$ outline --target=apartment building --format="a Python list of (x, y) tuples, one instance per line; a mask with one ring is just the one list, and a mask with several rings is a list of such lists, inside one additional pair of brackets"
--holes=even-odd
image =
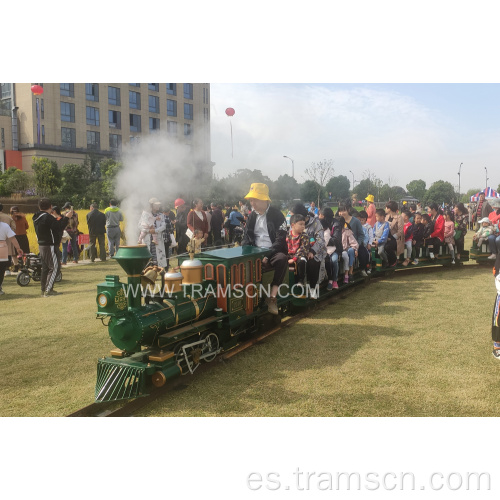
[[(59, 166), (69, 163), (80, 163), (91, 153), (99, 157), (120, 157), (123, 146), (139, 141), (147, 135), (163, 132), (185, 145), (202, 177), (208, 179), (212, 178), (212, 167), (210, 141), (210, 85), (205, 83), (4, 83), (0, 85), (0, 159), (4, 169), (14, 166), (26, 171), (31, 171), (32, 157), (46, 157), (57, 162)], [(43, 88), (43, 93), (36, 95), (31, 91), (34, 84)]]

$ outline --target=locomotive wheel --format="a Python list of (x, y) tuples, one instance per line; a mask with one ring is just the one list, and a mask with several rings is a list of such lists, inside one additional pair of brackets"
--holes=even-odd
[(213, 354), (204, 358), (204, 362), (209, 362), (213, 361), (216, 357), (219, 349), (219, 339), (215, 333), (208, 333), (203, 336), (203, 340), (206, 342), (202, 346), (202, 354), (213, 352)]
[(23, 287), (28, 286), (31, 280), (30, 274), (26, 272), (21, 272), (17, 275), (17, 279), (16, 280), (18, 285)]
[(55, 279), (55, 282), (60, 282), (62, 279), (62, 272), (60, 271)]
[(186, 375), (191, 373), (188, 366), (188, 361), (190, 366), (191, 366), (191, 370), (195, 370), (199, 364), (199, 357), (201, 353), (198, 346), (188, 348), (186, 352), (188, 360), (187, 360), (184, 354), (183, 347), (189, 343), (182, 343), (177, 345), (174, 349), (175, 359), (176, 363), (180, 366), (182, 375)]

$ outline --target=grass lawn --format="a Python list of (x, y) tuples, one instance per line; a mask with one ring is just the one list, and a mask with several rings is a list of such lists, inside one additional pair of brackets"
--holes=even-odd
[[(191, 382), (184, 391), (175, 391), (142, 412), (144, 416), (497, 416), (500, 412), (500, 402), (497, 396), (497, 381), (500, 365), (491, 355), (490, 320), (495, 291), (490, 267), (465, 266), (462, 271), (397, 277), (359, 289), (334, 305), (313, 313), (307, 318), (210, 370), (201, 377), (185, 378)], [(63, 416), (93, 402), (97, 358), (108, 354), (111, 347), (106, 328), (95, 317), (96, 286), (108, 274), (119, 274), (123, 282), (125, 275), (115, 261), (63, 268), (64, 278), (57, 288), (64, 295), (45, 299), (40, 297), (39, 282), (21, 289), (13, 276), (4, 278), (5, 295), (0, 297), (1, 317), (0, 335), (3, 351), (0, 373), (0, 416)]]

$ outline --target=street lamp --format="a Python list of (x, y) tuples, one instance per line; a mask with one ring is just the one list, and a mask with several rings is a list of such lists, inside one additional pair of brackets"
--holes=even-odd
[(462, 162), (459, 167), (458, 177), (459, 177), (458, 194), (459, 202), (460, 200), (460, 179), (461, 171), (461, 167), (463, 164)]
[(294, 160), (291, 158), (285, 155), (282, 157), (290, 159), (292, 163), (292, 178), (294, 178)]
[(351, 170), (349, 171), (352, 175), (353, 179), (353, 184), (352, 189), (354, 189), (354, 185), (355, 181), (354, 178), (354, 174)]
[(488, 182), (489, 178), (488, 180), (487, 168), (485, 167), (484, 166), (485, 170), (485, 174), (486, 182), (485, 190), (487, 190), (488, 186)]

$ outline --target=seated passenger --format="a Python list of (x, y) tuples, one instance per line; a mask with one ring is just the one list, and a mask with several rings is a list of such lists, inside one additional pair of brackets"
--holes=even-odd
[(346, 223), (348, 223), (358, 244), (358, 253), (359, 265), (362, 270), (362, 274), (366, 275), (366, 267), (369, 261), (369, 253), (364, 244), (365, 234), (361, 223), (357, 217), (359, 216), (357, 211), (354, 211), (354, 215), (351, 214), (347, 206), (340, 205), (338, 210), (338, 214), (344, 218)]
[(422, 223), (422, 214), (416, 213), (414, 217), (415, 221), (413, 225), (413, 234), (412, 245), (415, 256), (413, 260), (412, 264), (416, 265), (419, 263), (419, 259), (420, 249), (423, 243), (424, 233), (424, 227)]
[(390, 247), (386, 247), (390, 237), (390, 228), (389, 223), (385, 219), (386, 215), (384, 209), (376, 209), (376, 219), (377, 221), (374, 228), (374, 238), (373, 245), (377, 247), (378, 251), (378, 254), (382, 261), (383, 267), (395, 266), (396, 262), (396, 258), (395, 251)]
[(292, 264), (296, 263), (296, 275), (298, 279), (298, 284), (304, 285), (305, 276), (306, 270), (307, 256), (310, 250), (310, 242), (305, 230), (305, 217), (299, 214), (291, 215), (290, 222), (291, 228), (289, 234), (287, 235), (288, 257), (288, 263)]
[(340, 216), (340, 223), (342, 227), (342, 244), (343, 250), (342, 255), (344, 266), (344, 283), (349, 283), (349, 281), (353, 279), (353, 266), (354, 260), (358, 255), (358, 251), (359, 245), (348, 223)]
[(488, 217), (493, 225), (493, 233), (488, 238), (489, 243), (489, 247), (491, 254), (488, 258), (491, 259), (496, 259), (500, 245), (500, 232), (499, 228), (500, 224), (500, 199), (497, 199), (492, 202), (492, 206), (495, 210), (488, 215)]
[(484, 241), (488, 239), (490, 235), (494, 234), (493, 226), (491, 224), (489, 217), (485, 217), (477, 222), (480, 226), (480, 227), (473, 237), (473, 240), (477, 242), (477, 246), (480, 250)]
[[(436, 203), (433, 203), (429, 206), (430, 210), (431, 219), (433, 223), (433, 230), (427, 242), (427, 245), (430, 251), (429, 255), (431, 259), (435, 259), (439, 253), (439, 245), (444, 242), (444, 218), (441, 213)], [(435, 256), (435, 251), (437, 253)]]
[(263, 259), (262, 264), (268, 265), (274, 269), (274, 276), (271, 286), (270, 296), (266, 300), (269, 312), (276, 315), (279, 313), (277, 305), (277, 296), (279, 288), (285, 278), (288, 266), (288, 250), (286, 241), (287, 231), (286, 221), (281, 211), (274, 207), (270, 206), (269, 189), (267, 185), (262, 183), (253, 183), (245, 199), (248, 199), (252, 207), (252, 211), (248, 218), (241, 246), (254, 246), (271, 250), (270, 256)]
[(327, 246), (327, 255), (325, 258), (325, 268), (328, 279), (328, 284), (327, 289), (330, 290), (339, 288), (337, 284), (339, 267), (339, 258), (342, 254), (342, 229), (339, 220), (333, 217), (333, 212), (331, 208), (325, 207), (320, 212), (319, 219), (324, 229), (324, 239)]
[[(363, 229), (364, 234), (363, 247), (367, 250), (368, 254), (368, 259), (365, 268), (362, 268), (361, 274), (364, 276), (371, 273), (371, 248), (373, 244), (374, 236), (373, 231), (373, 227), (368, 221), (368, 212), (363, 210), (358, 212), (358, 217)], [(374, 210), (374, 219), (375, 217), (375, 208)]]
[(305, 218), (305, 230), (311, 245), (306, 266), (306, 270), (308, 283), (311, 289), (311, 293), (310, 297), (314, 299), (318, 297), (315, 289), (318, 282), (321, 265), (327, 254), (324, 238), (324, 232), (323, 227), (319, 219), (309, 214), (307, 210), (303, 204), (298, 203), (291, 210), (292, 214), (302, 214)]
[(412, 251), (413, 228), (413, 224), (410, 219), (411, 217), (411, 213), (407, 211), (403, 212), (404, 229), (404, 233), (405, 245), (407, 252), (407, 256), (403, 263), (403, 266), (407, 266), (410, 262)]
[(454, 235), (455, 233), (455, 226), (453, 214), (449, 209), (444, 213), (445, 223), (444, 240), (448, 247), (452, 258), (452, 264), (455, 264), (455, 249), (454, 251), (455, 245)]

